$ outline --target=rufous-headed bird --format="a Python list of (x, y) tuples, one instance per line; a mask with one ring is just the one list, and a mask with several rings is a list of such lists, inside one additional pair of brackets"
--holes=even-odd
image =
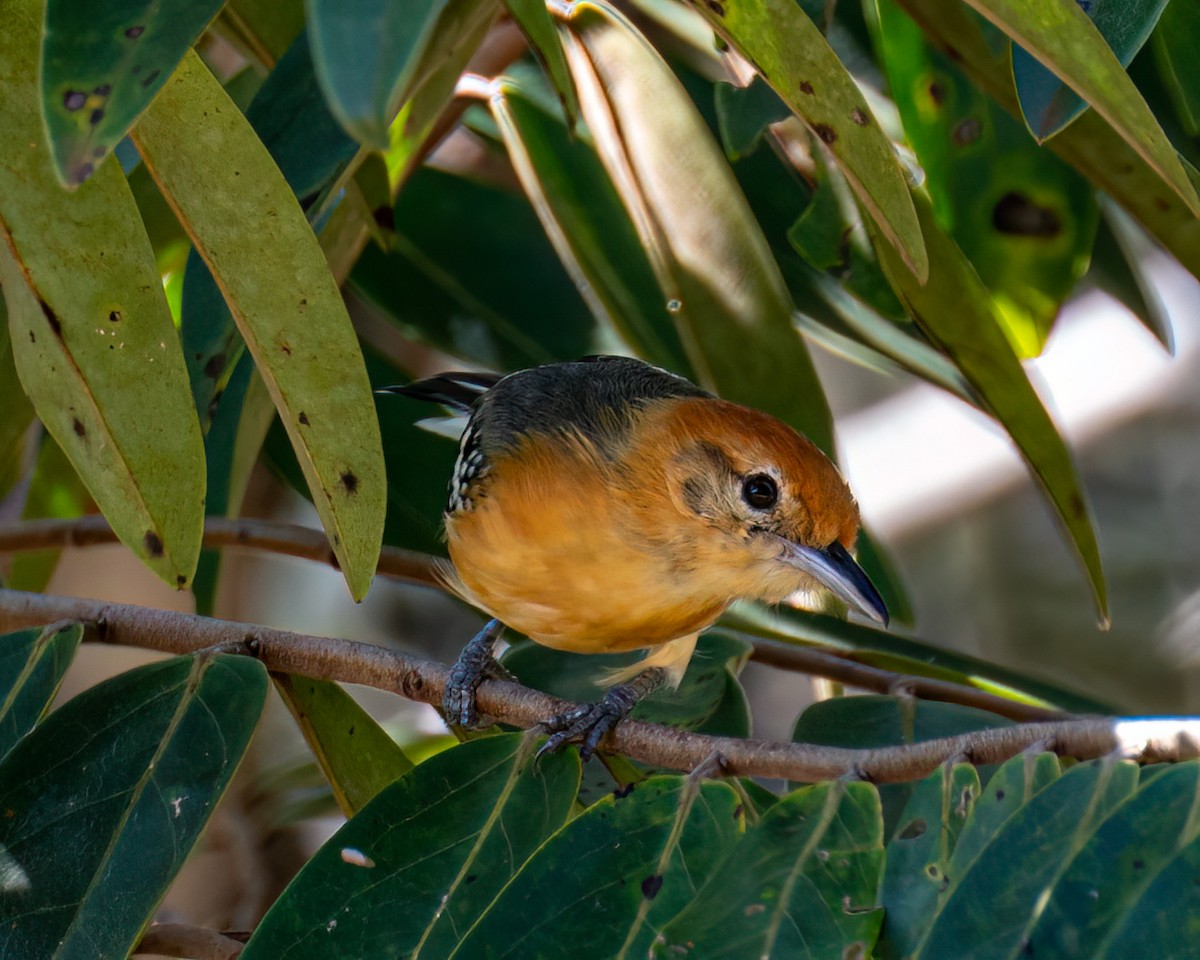
[(641, 698), (662, 684), (678, 685), (699, 637), (737, 598), (778, 602), (798, 591), (827, 590), (851, 607), (886, 625), (886, 605), (850, 552), (859, 528), (858, 506), (834, 465), (812, 442), (770, 415), (717, 398), (685, 379), (635, 359), (602, 356), (540, 366), (511, 374), (449, 373), (385, 391), (435, 401), (469, 415), (451, 478), (444, 524), (453, 570), (447, 578), (455, 592), (494, 618), (462, 651), (444, 695), (448, 721), (469, 727), (476, 722), (475, 690), (485, 675), (495, 675), (494, 647), (504, 624), (551, 648), (584, 653), (606, 653), (650, 648), (646, 658), (609, 678), (614, 684), (603, 699), (544, 722), (551, 734), (543, 752), (580, 739), (585, 760), (604, 736)]

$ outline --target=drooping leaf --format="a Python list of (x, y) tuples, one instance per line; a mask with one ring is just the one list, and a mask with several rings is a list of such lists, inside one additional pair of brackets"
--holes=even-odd
[(661, 926), (695, 896), (697, 890), (733, 844), (740, 827), (737, 794), (725, 783), (705, 782), (689, 796), (680, 777), (650, 777), (617, 797), (602, 798), (552, 836), (499, 894), (454, 950), (440, 955), (459, 960), (482, 956), (503, 960), (570, 956), (579, 960), (644, 957)]
[(0, 230), (7, 235), (0, 251), (0, 283), (4, 287), (14, 362), (23, 386), (44, 425), (67, 454), (118, 535), (157, 575), (173, 586), (186, 584), (194, 571), (200, 544), (204, 474), (201, 440), (176, 335), (143, 225), (118, 164), (105, 164), (82, 189), (69, 194), (58, 184), (42, 142), (37, 63), (43, 6), (34, 0), (9, 3), (0, 35), (0, 127), (7, 133), (0, 149)]
[[(172, 203), (216, 279), (288, 431), (327, 534), (353, 598), (362, 598), (371, 582), (380, 547), (386, 495), (381, 443), (363, 361), (342, 298), (308, 223), (269, 154), (198, 57), (189, 55), (133, 133), (146, 164)], [(280, 290), (289, 292), (285, 303), (279, 299)]]
[(760, 75), (830, 151), (870, 219), (921, 283), (927, 274), (929, 260), (909, 194), (906, 178), (892, 148), (850, 74), (811, 19), (791, 0), (751, 0), (737, 3), (695, 2), (695, 6), (725, 39), (757, 68)]
[(125, 0), (116, 4), (84, 0), (47, 0), (42, 45), (41, 80), (42, 108), (59, 178), (65, 185), (76, 186), (86, 181), (125, 135), (220, 8), (223, 0)]
[(990, 292), (996, 315), (1020, 356), (1039, 355), (1060, 308), (1086, 268), (1098, 221), (1094, 189), (1057, 157), (1037, 145), (1023, 125), (1007, 115), (966, 78), (950, 58), (930, 47), (917, 25), (890, 0), (878, 3), (879, 44), (908, 138), (920, 160), (938, 221), (954, 238)]
[(275, 678), (275, 686), (289, 709), (332, 788), (342, 812), (350, 818), (390, 784), (413, 769), (413, 764), (400, 747), (358, 703), (339, 685), (332, 681), (294, 675), (282, 675)]
[(132, 670), (86, 691), (64, 705), (17, 744), (0, 765), (0, 843), (10, 859), (0, 891), (0, 953), (14, 957), (73, 959), (126, 956), (194, 843), (238, 765), (263, 706), (267, 687), (265, 669), (253, 658), (219, 655), (175, 658)]
[(1170, 315), (1145, 262), (1147, 253), (1154, 246), (1145, 233), (1127, 213), (1110, 200), (1101, 198), (1101, 217), (1087, 278), (1130, 310), (1170, 354), (1174, 353), (1175, 338)]
[(1171, 144), (1117, 58), (1078, 4), (1071, 2), (1046, 3), (1041, 0), (965, 0), (970, 5), (1014, 40), (1090, 104), (1196, 216), (1200, 216), (1200, 198), (1180, 163)]
[(572, 137), (563, 121), (543, 111), (521, 82), (500, 80), (490, 105), (519, 178), (559, 256), (595, 316), (611, 325), (644, 359), (684, 375), (694, 376), (652, 267), (639, 242), (637, 231), (593, 148), (580, 130)]
[(573, 6), (563, 28), (568, 58), (580, 95), (583, 114), (603, 162), (640, 234), (698, 382), (728, 399), (754, 406), (787, 421), (827, 451), (832, 448), (829, 412), (806, 349), (791, 325), (792, 304), (772, 254), (719, 148), (678, 80), (642, 35), (627, 20), (605, 5), (583, 2)]
[(1200, 61), (1193, 54), (1200, 44), (1200, 8), (1193, 4), (1180, 2), (1166, 5), (1151, 41), (1157, 63), (1175, 107), (1180, 122), (1186, 132), (1193, 137), (1200, 134)]
[(579, 115), (579, 102), (554, 21), (544, 0), (506, 0), (506, 7), (529, 41), (531, 46), (543, 64), (565, 112), (569, 126), (573, 127)]
[(430, 758), (379, 794), (325, 844), (298, 875), (260, 923), (242, 956), (247, 960), (286, 956), (295, 960), (382, 956), (446, 958), (470, 925), (527, 858), (568, 817), (579, 781), (579, 762), (573, 753), (554, 754), (531, 767), (529, 750), (522, 751), (520, 734), (473, 740)]
[(878, 796), (870, 784), (840, 782), (799, 789), (772, 805), (757, 824), (748, 830), (682, 911), (664, 927), (651, 956), (664, 958), (683, 955), (711, 958), (810, 958), (820, 960), (870, 956), (884, 917), (876, 897), (883, 865), (882, 826)]
[(77, 650), (83, 635), (82, 624), (72, 623), (24, 630), (0, 636), (0, 758), (6, 755), (12, 747), (36, 725), (48, 709)]
[(1041, 485), (1082, 564), (1092, 591), (1099, 621), (1108, 622), (1107, 590), (1092, 516), (1070, 453), (994, 318), (984, 286), (955, 242), (936, 224), (929, 202), (918, 196), (917, 206), (932, 257), (929, 283), (918, 286), (886, 245), (877, 245), (884, 265), (912, 314), (932, 341), (953, 360), (984, 406), (1007, 431)]
[[(1029, 127), (1039, 139), (1048, 139), (1069, 124), (1087, 108), (1087, 102), (1021, 47), (1014, 44), (1012, 51), (1012, 67), (1017, 95)], [(1091, 21), (1122, 67), (1127, 67), (1150, 35), (1168, 0), (1088, 0), (1078, 5)]]

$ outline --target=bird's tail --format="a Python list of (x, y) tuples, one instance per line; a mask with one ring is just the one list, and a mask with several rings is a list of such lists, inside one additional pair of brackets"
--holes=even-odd
[(501, 374), (486, 372), (449, 372), (403, 385), (390, 386), (378, 389), (376, 393), (393, 393), (442, 404), (463, 413), (470, 413), (478, 399), (501, 379)]

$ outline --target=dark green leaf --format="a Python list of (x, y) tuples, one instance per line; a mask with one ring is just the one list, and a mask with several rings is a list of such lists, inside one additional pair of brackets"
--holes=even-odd
[(1145, 260), (1153, 244), (1136, 222), (1122, 209), (1110, 200), (1101, 198), (1101, 217), (1087, 278), (1130, 310), (1164, 347), (1169, 353), (1174, 353), (1174, 334), (1170, 316), (1158, 291), (1154, 278), (1148, 273)]
[(220, 21), (226, 28), (227, 35), (253, 59), (269, 70), (285, 53), (303, 29), (305, 16), (303, 0), (227, 0)]
[(382, 956), (444, 958), (530, 854), (563, 823), (570, 812), (579, 780), (579, 762), (573, 752), (554, 754), (530, 766), (532, 740), (524, 745), (521, 734), (476, 739), (434, 756), (381, 792), (313, 857), (263, 919), (242, 956), (246, 960), (361, 958)]
[[(369, 245), (350, 278), (356, 290), (386, 313), (408, 334), (461, 357), (502, 371), (563, 359), (573, 359), (598, 349), (594, 320), (575, 286), (563, 268), (528, 202), (517, 194), (424, 167), (406, 183), (395, 203), (394, 218), (396, 235), (393, 250), (387, 253)], [(482, 229), (481, 224), (504, 224), (504, 230)], [(535, 275), (538, 283), (526, 282)]]
[(574, 127), (579, 115), (578, 99), (555, 24), (545, 0), (505, 0), (505, 6), (528, 40), (532, 48), (544, 66), (562, 105), (570, 126)]
[(766, 126), (791, 116), (791, 112), (771, 87), (756, 75), (748, 87), (737, 87), (725, 82), (716, 82), (714, 102), (721, 140), (729, 161), (735, 162), (757, 149)]
[(23, 630), (0, 637), (0, 758), (37, 724), (48, 709), (77, 650), (83, 634), (83, 627), (78, 623)]
[(49, 0), (46, 6), (41, 69), (42, 105), (58, 175), (65, 185), (83, 184), (116, 146), (163, 85), (189, 48), (222, 6), (221, 0), (125, 0), (116, 4), (97, 3), (92, 0)]
[(1151, 41), (1158, 65), (1182, 126), (1190, 136), (1200, 135), (1200, 59), (1195, 56), (1196, 49), (1200, 49), (1200, 7), (1193, 3), (1178, 2), (1166, 5)]
[[(1026, 949), (1029, 935), (1042, 906), (1069, 867), (1076, 851), (1091, 841), (1096, 830), (1137, 788), (1138, 768), (1134, 763), (1110, 758), (1084, 763), (1072, 768), (1037, 793), (1005, 821), (971, 862), (964, 862), (965, 829), (950, 862), (945, 892), (922, 947), (912, 956), (925, 960), (945, 957), (961, 960), (963, 943), (987, 944), (987, 956), (1017, 957)], [(984, 796), (993, 790), (990, 782)], [(976, 805), (977, 816), (983, 803)]]
[[(1069, 124), (1087, 108), (1087, 102), (1021, 47), (1014, 44), (1012, 51), (1012, 66), (1016, 90), (1022, 111), (1031, 129), (1039, 139), (1047, 139)], [(1087, 0), (1079, 4), (1123, 66), (1127, 67), (1150, 35), (1168, 0)]]
[(413, 769), (413, 764), (400, 747), (358, 703), (336, 682), (297, 675), (275, 676), (275, 686), (292, 714), (332, 788), (343, 813), (351, 817), (390, 784)]
[(806, 958), (828, 960), (870, 956), (884, 916), (876, 898), (883, 864), (882, 825), (878, 795), (870, 784), (837, 782), (798, 790), (776, 802), (734, 847), (683, 911), (666, 925), (651, 955), (666, 958), (680, 955), (710, 958)]
[(127, 955), (174, 875), (179, 869), (236, 769), (265, 702), (266, 670), (253, 658), (218, 655), (174, 658), (129, 671), (84, 692), (59, 709), (20, 742), (0, 764), (0, 842), (10, 859), (0, 893), (0, 955), (15, 957), (93, 960)]
[(485, 956), (493, 960), (555, 960), (566, 957), (582, 960), (644, 957), (661, 926), (695, 896), (695, 892), (733, 844), (741, 824), (738, 796), (727, 784), (705, 781), (691, 795), (680, 777), (652, 777), (618, 798), (610, 796), (597, 802), (548, 840), (495, 900), (450, 956), (462, 960)]

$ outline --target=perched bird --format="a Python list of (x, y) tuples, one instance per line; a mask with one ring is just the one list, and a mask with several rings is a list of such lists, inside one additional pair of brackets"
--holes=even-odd
[(468, 726), (476, 722), (474, 691), (485, 675), (495, 675), (494, 647), (504, 624), (554, 649), (590, 654), (650, 648), (646, 658), (609, 679), (616, 683), (601, 701), (545, 721), (552, 735), (543, 750), (581, 739), (584, 759), (637, 701), (663, 683), (677, 686), (702, 632), (735, 600), (746, 598), (775, 603), (798, 591), (826, 590), (876, 621), (887, 623), (887, 607), (851, 554), (860, 523), (856, 503), (837, 469), (815, 445), (784, 423), (764, 413), (717, 398), (683, 378), (635, 359), (602, 356), (540, 366), (505, 376), (475, 373), (450, 373), (386, 390), (441, 403), (469, 415), (452, 475), (444, 521), (456, 592), (494, 618), (467, 646), (457, 662), (443, 702), (450, 722)]

